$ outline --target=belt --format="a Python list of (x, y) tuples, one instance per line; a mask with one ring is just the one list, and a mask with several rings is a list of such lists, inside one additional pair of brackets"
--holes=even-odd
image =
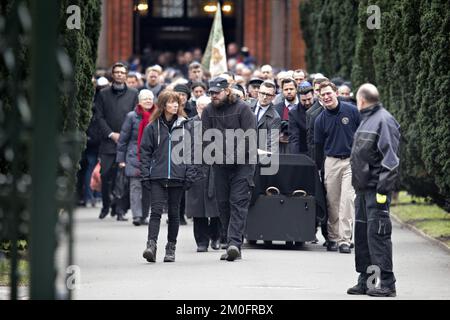
[(349, 156), (351, 155), (340, 155), (332, 156), (330, 155), (329, 157), (335, 158), (343, 160), (351, 157)]

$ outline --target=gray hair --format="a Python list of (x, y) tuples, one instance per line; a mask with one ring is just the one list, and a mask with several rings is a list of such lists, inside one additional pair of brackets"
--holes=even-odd
[(141, 101), (147, 98), (149, 98), (154, 99), (154, 95), (152, 91), (147, 89), (142, 89), (139, 93), (138, 97), (139, 101)]
[(211, 103), (211, 98), (207, 96), (203, 95), (204, 96), (200, 96), (196, 101), (197, 105), (200, 104), (209, 105), (207, 104)]

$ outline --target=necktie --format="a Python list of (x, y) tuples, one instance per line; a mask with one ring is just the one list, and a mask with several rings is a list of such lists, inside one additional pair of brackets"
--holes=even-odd
[(256, 119), (258, 123), (259, 120), (259, 116), (262, 108), (260, 107), (258, 107), (258, 110), (256, 114)]
[(285, 105), (283, 112), (282, 120), (288, 120), (289, 118), (289, 110), (288, 106)]

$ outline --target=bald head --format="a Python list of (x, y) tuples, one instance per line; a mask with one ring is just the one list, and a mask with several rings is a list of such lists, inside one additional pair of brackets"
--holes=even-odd
[(373, 84), (367, 83), (362, 85), (361, 85), (357, 93), (357, 105), (359, 110), (365, 109), (366, 108), (379, 102), (379, 94), (378, 90)]

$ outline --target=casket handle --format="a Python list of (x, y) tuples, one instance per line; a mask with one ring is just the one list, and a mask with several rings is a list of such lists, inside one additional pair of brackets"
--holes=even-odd
[(280, 190), (277, 188), (273, 186), (266, 188), (266, 195), (278, 195), (280, 194)]
[(293, 191), (292, 196), (299, 196), (297, 195), (303, 196), (307, 196), (307, 192), (303, 190), (300, 189), (298, 190)]

